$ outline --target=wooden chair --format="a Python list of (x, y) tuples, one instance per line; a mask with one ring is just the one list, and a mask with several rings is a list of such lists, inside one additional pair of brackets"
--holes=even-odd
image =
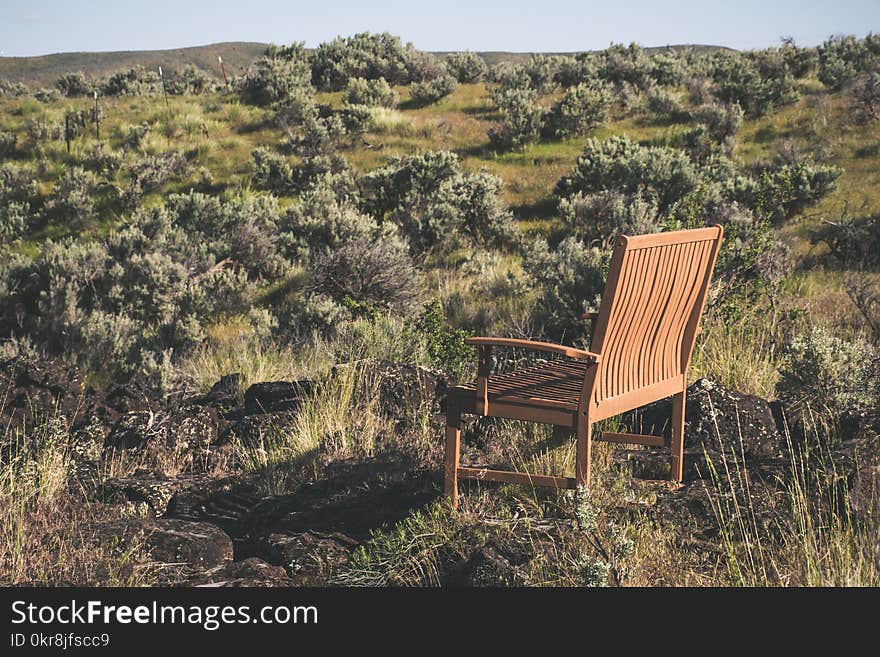
[[(562, 488), (589, 486), (593, 423), (672, 395), (671, 480), (682, 479), (685, 402), (687, 372), (723, 232), (720, 226), (706, 228), (618, 238), (600, 307), (596, 318), (590, 351), (562, 345), (516, 339), (477, 337), (465, 340), (478, 348), (478, 371), (475, 386), (456, 386), (449, 390), (446, 417), (445, 493), (457, 507), (459, 478), (476, 479)], [(508, 418), (564, 427), (576, 433), (576, 477), (570, 478), (460, 466), (461, 414)], [(568, 358), (490, 377), (492, 347), (528, 348)], [(668, 445), (663, 437), (603, 432), (597, 440), (660, 447)]]

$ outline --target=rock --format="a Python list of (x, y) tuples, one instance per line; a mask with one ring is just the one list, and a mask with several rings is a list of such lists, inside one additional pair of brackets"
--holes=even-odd
[(170, 451), (179, 456), (202, 457), (209, 446), (216, 442), (219, 434), (219, 414), (213, 407), (192, 405), (184, 406), (169, 412), (163, 411), (133, 411), (123, 414), (113, 427), (105, 442), (105, 449), (130, 450)]
[(150, 440), (155, 438), (165, 440), (164, 428), (155, 413), (148, 411), (131, 411), (122, 415), (113, 427), (106, 440), (105, 447), (116, 449), (136, 449), (141, 447)]
[(359, 541), (368, 540), (372, 531), (393, 525), (406, 517), (413, 511), (436, 499), (440, 485), (441, 472), (435, 467), (428, 470), (419, 467), (412, 461), (397, 455), (386, 455), (358, 461), (335, 462), (328, 466), (319, 480), (302, 485), (295, 493), (263, 500), (250, 511), (248, 520), (251, 536), (266, 535), (273, 533), (292, 534), (307, 532), (327, 534), (341, 533)]
[(464, 585), (478, 587), (496, 587), (527, 586), (529, 579), (527, 574), (520, 564), (512, 563), (510, 556), (496, 544), (490, 543), (473, 553), (464, 566)]
[(187, 406), (178, 410), (169, 418), (167, 430), (167, 441), (169, 446), (181, 451), (189, 451), (202, 454), (206, 448), (217, 441), (218, 435), (219, 415), (217, 409), (209, 406)]
[(239, 402), (239, 391), (242, 385), (243, 377), (240, 373), (232, 373), (224, 376), (214, 383), (210, 390), (205, 394), (193, 400), (194, 403), (210, 406), (217, 408), (220, 412), (225, 413), (238, 406)]
[(296, 414), (292, 412), (273, 412), (246, 416), (231, 426), (225, 436), (227, 440), (231, 438), (236, 439), (246, 446), (256, 446), (268, 442), (289, 431), (296, 421)]
[(710, 496), (713, 490), (711, 485), (705, 481), (699, 480), (660, 497), (655, 508), (660, 520), (676, 528), (678, 532), (684, 535), (696, 534), (703, 539), (716, 536), (718, 529), (718, 522), (710, 500)]
[(655, 512), (659, 520), (673, 527), (678, 535), (690, 541), (705, 541), (715, 539), (724, 525), (728, 532), (736, 536), (742, 526), (750, 536), (756, 529), (763, 536), (793, 535), (796, 531), (790, 513), (790, 502), (789, 493), (779, 486), (780, 482), (751, 476), (749, 472), (731, 472), (730, 480), (724, 476), (717, 482), (697, 480), (676, 490), (660, 496), (655, 506)]
[(281, 565), (297, 586), (314, 586), (326, 584), (336, 567), (348, 561), (352, 550), (358, 543), (346, 535), (338, 533), (324, 534), (309, 531), (292, 534), (272, 533), (255, 543), (254, 550), (271, 563)]
[[(664, 480), (669, 478), (671, 467), (671, 456), (668, 448), (658, 449), (627, 449), (619, 447), (613, 451), (613, 458), (616, 463), (626, 464), (632, 477), (645, 480)], [(691, 448), (684, 450), (682, 473), (683, 481), (689, 482), (702, 478), (708, 477), (710, 471), (707, 464), (707, 456), (716, 464), (720, 464), (722, 460), (719, 452)]]
[[(687, 388), (685, 423), (685, 448), (742, 454), (747, 458), (772, 458), (784, 456), (786, 452), (785, 440), (778, 430), (769, 402), (758, 397), (734, 392), (706, 379), (699, 379)], [(623, 422), (630, 431), (643, 434), (671, 436), (671, 399), (666, 399), (625, 415)]]
[(106, 403), (120, 413), (128, 413), (134, 411), (150, 411), (159, 409), (158, 394), (144, 382), (136, 378), (124, 383), (111, 386), (105, 394)]
[(187, 521), (175, 519), (157, 519), (147, 525), (146, 545), (153, 559), (160, 562), (171, 564), (184, 564), (202, 569), (206, 569), (230, 562), (233, 558), (233, 544), (231, 538), (216, 526), (208, 523)]
[(313, 382), (306, 380), (292, 382), (281, 381), (257, 383), (249, 387), (244, 395), (245, 409), (246, 414), (272, 413), (282, 411), (294, 411), (299, 408), (303, 400), (309, 396), (313, 389)]
[(102, 488), (104, 494), (110, 501), (139, 502), (145, 502), (154, 516), (161, 517), (166, 514), (170, 500), (176, 494), (182, 491), (204, 488), (212, 479), (206, 475), (183, 475), (176, 477), (166, 477), (162, 473), (145, 469), (140, 469), (131, 476), (107, 479)]
[(91, 422), (93, 418), (115, 420), (115, 412), (106, 406), (98, 394), (86, 384), (83, 376), (77, 368), (55, 361), (17, 357), (0, 362), (0, 398), (3, 402), (0, 406), (0, 421), (8, 436), (13, 429), (32, 427), (50, 418), (61, 417), (68, 426), (75, 428)]
[(186, 586), (215, 587), (287, 587), (295, 585), (281, 566), (272, 565), (256, 557), (252, 557), (243, 560), (219, 565), (180, 583)]

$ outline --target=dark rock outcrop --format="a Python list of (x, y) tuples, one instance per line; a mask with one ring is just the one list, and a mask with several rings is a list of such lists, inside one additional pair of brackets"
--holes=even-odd
[(252, 557), (244, 560), (218, 565), (179, 583), (184, 586), (227, 587), (289, 587), (295, 585), (294, 581), (289, 578), (282, 567), (270, 564), (256, 557)]
[(284, 411), (280, 412), (263, 413), (255, 415), (247, 415), (237, 422), (231, 425), (224, 436), (224, 440), (236, 440), (245, 446), (258, 446), (267, 442), (272, 442), (273, 439), (290, 431), (296, 421), (296, 413)]
[[(785, 442), (779, 431), (769, 402), (759, 397), (737, 393), (707, 379), (699, 379), (687, 388), (685, 415), (685, 448), (741, 454), (748, 458), (763, 458), (784, 456)], [(672, 404), (670, 398), (649, 405), (639, 411), (627, 413), (624, 417), (624, 423), (632, 432), (670, 437)]]
[(314, 386), (313, 382), (306, 380), (291, 382), (280, 381), (257, 383), (249, 387), (244, 395), (244, 412), (249, 415), (263, 413), (289, 412), (298, 410), (304, 400), (311, 395)]
[(188, 457), (196, 464), (204, 459), (210, 446), (218, 441), (221, 423), (217, 410), (209, 406), (190, 405), (166, 411), (133, 411), (123, 414), (110, 430), (105, 442), (105, 449), (152, 452), (163, 451), (174, 454), (179, 458)]
[(146, 469), (140, 469), (130, 476), (107, 479), (103, 485), (104, 497), (111, 502), (119, 502), (144, 503), (148, 506), (150, 513), (157, 517), (165, 516), (170, 501), (174, 495), (182, 491), (204, 488), (211, 483), (211, 478), (204, 474), (188, 474), (175, 477), (166, 477), (162, 473)]
[(160, 562), (171, 564), (182, 564), (204, 570), (232, 561), (233, 557), (233, 546), (231, 538), (216, 526), (208, 523), (196, 522), (174, 519), (157, 519), (146, 525), (146, 545), (153, 559)]
[(294, 534), (271, 533), (255, 542), (252, 549), (265, 558), (268, 562), (282, 566), (297, 586), (316, 586), (327, 582), (336, 568), (349, 560), (352, 550), (358, 543), (346, 535), (338, 533), (326, 534), (308, 531)]

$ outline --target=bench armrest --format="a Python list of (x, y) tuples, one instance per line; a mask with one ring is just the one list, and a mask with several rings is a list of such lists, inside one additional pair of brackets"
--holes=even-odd
[(509, 338), (475, 337), (465, 339), (466, 343), (479, 347), (496, 346), (522, 348), (553, 353), (570, 358), (598, 362), (601, 355), (584, 350), (562, 345), (537, 341)]

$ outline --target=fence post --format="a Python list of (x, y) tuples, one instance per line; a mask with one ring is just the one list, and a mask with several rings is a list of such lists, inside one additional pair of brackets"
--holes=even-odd
[(159, 66), (158, 71), (161, 83), (164, 99), (167, 109), (168, 105), (167, 93), (166, 91), (164, 78), (163, 71), (161, 66)]
[(222, 56), (218, 55), (218, 59), (221, 69), (222, 74), (223, 76), (226, 89), (227, 93), (229, 90), (229, 85), (224, 63), (223, 64)]
[(98, 96), (98, 92), (94, 90), (94, 99), (95, 103), (94, 114), (95, 132), (96, 140), (100, 140), (99, 123), (99, 113)]

